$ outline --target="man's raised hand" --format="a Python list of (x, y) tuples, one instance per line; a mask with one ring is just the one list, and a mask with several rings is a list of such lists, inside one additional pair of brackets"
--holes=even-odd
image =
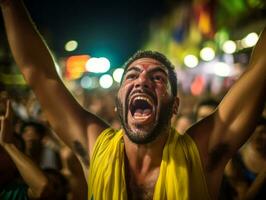
[(5, 100), (6, 105), (5, 107), (5, 111), (4, 115), (0, 116), (0, 145), (3, 145), (9, 143), (13, 143), (13, 132), (12, 115), (13, 115), (11, 106), (11, 102), (8, 98), (7, 100)]

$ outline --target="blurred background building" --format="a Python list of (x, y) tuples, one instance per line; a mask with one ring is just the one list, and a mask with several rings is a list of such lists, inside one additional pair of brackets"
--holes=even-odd
[[(115, 94), (123, 72), (122, 65), (133, 53), (140, 49), (149, 49), (162, 52), (175, 64), (179, 83), (179, 95), (183, 97), (180, 112), (185, 113), (191, 112), (196, 101), (204, 96), (214, 96), (219, 100), (243, 71), (247, 65), (252, 47), (256, 44), (259, 33), (266, 24), (266, 0), (190, 0), (184, 1), (164, 0), (107, 1), (103, 0), (81, 1), (43, 1), (25, 0), (33, 19), (46, 39), (53, 52), (58, 63), (58, 71), (65, 83), (78, 99), (80, 103), (97, 112), (102, 105), (94, 99), (98, 99), (97, 95), (104, 97)], [(1, 20), (0, 33), (0, 72), (1, 88), (6, 88), (17, 99), (24, 98), (25, 91), (27, 95), (29, 90), (11, 57), (4, 34), (3, 25)], [(96, 105), (90, 104), (94, 100)]]

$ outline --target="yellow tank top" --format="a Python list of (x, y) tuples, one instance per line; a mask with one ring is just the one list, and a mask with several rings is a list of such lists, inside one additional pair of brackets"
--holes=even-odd
[[(153, 198), (155, 200), (189, 200), (201, 199), (206, 200), (210, 199), (197, 147), (189, 135), (179, 135), (173, 128), (170, 133), (163, 151), (163, 156), (160, 168), (160, 173), (155, 186)], [(90, 165), (88, 187), (88, 200), (126, 200), (127, 196), (124, 166), (124, 154), (123, 131), (116, 131), (110, 128), (108, 128), (101, 133), (95, 144)]]

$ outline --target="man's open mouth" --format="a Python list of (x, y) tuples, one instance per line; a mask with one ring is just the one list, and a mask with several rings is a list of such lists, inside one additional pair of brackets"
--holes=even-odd
[(131, 99), (130, 101), (129, 108), (131, 115), (135, 122), (142, 122), (146, 123), (151, 121), (155, 115), (155, 104), (152, 98), (148, 96), (144, 95), (134, 95)]

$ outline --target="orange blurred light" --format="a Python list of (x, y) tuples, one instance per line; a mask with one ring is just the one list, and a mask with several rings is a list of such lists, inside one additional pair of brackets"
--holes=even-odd
[(85, 66), (87, 61), (89, 60), (90, 56), (88, 55), (77, 55), (73, 56), (70, 56), (66, 61), (66, 78), (72, 80), (72, 79), (76, 79), (80, 78), (85, 71)]

